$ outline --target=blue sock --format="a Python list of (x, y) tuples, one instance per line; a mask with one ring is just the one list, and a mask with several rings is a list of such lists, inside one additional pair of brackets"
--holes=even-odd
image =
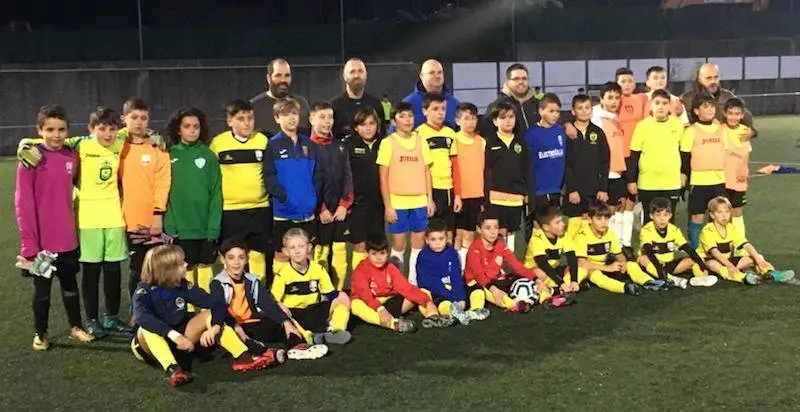
[(700, 233), (704, 225), (705, 224), (699, 223), (689, 222), (688, 227), (688, 235), (689, 239), (688, 240), (689, 244), (692, 249), (696, 249), (699, 245), (699, 241)]

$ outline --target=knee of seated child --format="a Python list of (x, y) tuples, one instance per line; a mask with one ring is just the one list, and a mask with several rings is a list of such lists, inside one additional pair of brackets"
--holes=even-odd
[(341, 305), (345, 306), (349, 308), (351, 305), (351, 301), (349, 297), (346, 293), (342, 292), (339, 292), (338, 296), (334, 299), (334, 302), (340, 305)]

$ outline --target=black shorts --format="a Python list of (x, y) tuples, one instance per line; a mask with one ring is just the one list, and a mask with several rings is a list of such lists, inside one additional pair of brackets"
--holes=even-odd
[(620, 200), (628, 199), (629, 194), (626, 182), (623, 178), (617, 178), (615, 179), (609, 179), (607, 191), (608, 195), (608, 205), (617, 207), (621, 204)]
[(309, 239), (312, 244), (316, 244), (316, 235), (317, 225), (316, 218), (305, 222), (297, 222), (290, 220), (273, 220), (273, 237), (272, 242), (276, 251), (281, 251), (283, 244), (283, 237), (286, 232), (293, 228), (299, 228), (305, 231), (309, 235)]
[(655, 198), (662, 197), (668, 199), (670, 202), (673, 213), (671, 223), (674, 223), (676, 214), (675, 212), (678, 201), (680, 198), (680, 189), (676, 190), (638, 190), (638, 198), (642, 204), (644, 212), (643, 215), (645, 224), (650, 221), (650, 205)]
[(384, 207), (382, 203), (374, 204), (355, 204), (350, 215), (347, 220), (349, 224), (350, 236), (350, 241), (355, 244), (363, 242), (372, 236), (385, 236), (386, 231), (384, 217)]
[(455, 225), (457, 229), (471, 231), (475, 231), (477, 224), (477, 220), (485, 202), (484, 198), (470, 198), (468, 199), (462, 199), (462, 207), (461, 212), (455, 214)]
[(690, 215), (694, 215), (705, 214), (708, 209), (708, 204), (710, 200), (718, 196), (727, 197), (727, 192), (723, 184), (716, 184), (718, 185), (702, 186), (692, 186), (688, 201), (688, 211)]
[[(744, 256), (733, 256), (728, 258), (728, 259), (734, 266), (738, 266), (739, 263), (743, 257)], [(720, 262), (716, 259), (710, 256), (708, 256), (705, 260), (705, 262), (709, 262), (714, 261), (719, 263)]]
[(223, 211), (221, 225), (220, 242), (230, 238), (237, 238), (245, 241), (249, 249), (259, 252), (266, 253), (271, 251), (273, 226), (272, 217), (272, 211), (271, 207), (249, 209)]
[[(677, 267), (687, 257), (680, 257), (676, 258), (669, 262), (661, 263), (664, 268), (664, 272), (674, 275), (678, 275), (678, 273), (673, 273)], [(641, 269), (650, 275), (655, 277), (655, 274), (651, 274), (645, 270), (648, 269), (641, 265), (639, 265)]]
[(334, 221), (327, 224), (317, 223), (316, 234), (317, 239), (315, 243), (316, 244), (329, 246), (334, 242), (348, 242), (350, 232), (349, 229), (349, 216), (342, 221)]
[(206, 245), (206, 241), (193, 239), (175, 239), (173, 243), (181, 248), (184, 252), (185, 257), (184, 259), (189, 268), (199, 265), (213, 265), (217, 259), (215, 248), (209, 248)]
[(497, 214), (499, 221), (499, 225), (500, 229), (506, 229), (511, 232), (516, 232), (520, 227), (524, 206), (509, 206), (495, 205), (490, 203), (486, 205), (486, 209), (491, 211)]
[(381, 304), (394, 318), (400, 318), (403, 314), (402, 308), (405, 300), (404, 296), (398, 295), (394, 295)]
[[(637, 195), (631, 194), (627, 187), (628, 183), (627, 176), (628, 171), (626, 171), (622, 173), (622, 177), (621, 178), (623, 183), (625, 183), (625, 193), (628, 201), (635, 202), (637, 201)], [(626, 164), (628, 159), (629, 158), (626, 158)], [(641, 192), (641, 190), (638, 191)]]
[(447, 225), (448, 230), (454, 230), (455, 226), (454, 214), (453, 209), (454, 193), (452, 189), (432, 189), (432, 195), (436, 210), (432, 217), (435, 218), (442, 219)]
[(730, 189), (726, 189), (727, 195), (726, 197), (728, 198), (733, 208), (741, 208), (745, 206), (747, 202), (746, 192), (741, 192)]
[(580, 195), (580, 202), (577, 204), (570, 203), (567, 197), (562, 208), (564, 215), (569, 218), (580, 217), (588, 212), (590, 206), (594, 205), (596, 202), (596, 195), (592, 196), (588, 195)]
[(560, 208), (562, 205), (562, 196), (559, 192), (555, 194), (539, 195), (535, 196), (534, 201), (534, 208), (535, 208), (532, 212), (535, 214), (536, 211), (544, 208), (552, 207), (556, 207)]
[[(515, 281), (522, 277), (512, 274), (492, 281), (486, 289), (487, 290), (492, 286), (496, 287), (507, 294), (510, 293), (511, 287)], [(480, 290), (485, 290), (482, 286), (476, 282), (473, 284), (467, 286), (467, 291), (468, 297), (473, 291)]]
[(323, 301), (316, 304), (300, 309), (301, 308), (291, 309), (292, 317), (294, 319), (305, 329), (312, 332), (323, 333), (327, 331), (329, 322), (331, 301)]
[(135, 244), (132, 239), (130, 233), (126, 233), (129, 253), (129, 271), (140, 275), (145, 256), (148, 251), (156, 245), (146, 245), (142, 243)]
[[(448, 301), (450, 300), (438, 294), (431, 293), (431, 298), (433, 303), (437, 306), (443, 302)], [(466, 305), (464, 309), (469, 309), (469, 300), (467, 295), (467, 298), (464, 300)]]

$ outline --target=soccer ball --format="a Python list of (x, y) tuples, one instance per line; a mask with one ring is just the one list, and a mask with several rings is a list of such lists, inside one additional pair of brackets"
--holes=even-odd
[(536, 291), (536, 285), (534, 281), (524, 278), (515, 280), (509, 289), (509, 295), (515, 302), (524, 301), (533, 304), (538, 301), (538, 294)]

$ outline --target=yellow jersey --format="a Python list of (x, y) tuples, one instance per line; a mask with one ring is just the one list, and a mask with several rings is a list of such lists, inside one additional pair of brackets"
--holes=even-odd
[(675, 252), (687, 243), (685, 238), (678, 227), (669, 223), (665, 230), (658, 230), (652, 221), (644, 225), (640, 232), (640, 238), (639, 255), (645, 255), (642, 250), (645, 245), (651, 245), (657, 258), (660, 263), (667, 263), (672, 262), (675, 258)]
[(432, 188), (445, 190), (453, 188), (452, 162), (451, 158), (457, 155), (457, 145), (455, 144), (456, 134), (454, 130), (447, 126), (443, 126), (437, 129), (426, 123), (417, 127), (416, 131), (421, 138), (426, 141), (429, 147), (432, 161), (430, 168), (431, 172)]
[(665, 121), (659, 121), (652, 117), (647, 117), (636, 124), (631, 141), (630, 150), (640, 152), (638, 166), (639, 170), (637, 184), (639, 189), (646, 190), (676, 190), (681, 188), (681, 168), (680, 145), (684, 131), (684, 126), (678, 118), (670, 116)]
[(308, 267), (304, 273), (299, 272), (293, 267), (291, 263), (283, 266), (275, 275), (271, 288), (271, 293), (277, 302), (282, 303), (290, 309), (302, 309), (321, 302), (324, 295), (335, 291), (330, 276), (322, 266), (315, 262), (310, 262)]
[(598, 237), (590, 227), (584, 227), (574, 238), (575, 253), (578, 258), (584, 258), (595, 264), (603, 265), (607, 262), (609, 255), (616, 255), (622, 253), (622, 248), (617, 236), (609, 229), (603, 234)]
[(739, 232), (732, 223), (728, 223), (724, 229), (724, 235), (720, 232), (715, 223), (712, 222), (705, 225), (701, 232), (697, 252), (703, 259), (711, 258), (711, 250), (715, 248), (729, 259), (734, 256), (739, 256), (743, 255), (743, 247), (749, 242), (744, 235)]
[(535, 268), (536, 266), (534, 259), (539, 256), (547, 256), (548, 264), (553, 268), (558, 268), (561, 264), (561, 259), (566, 253), (575, 251), (572, 241), (565, 235), (553, 240), (549, 239), (545, 233), (540, 229), (534, 229), (533, 233), (528, 245), (525, 256), (524, 263), (525, 267), (530, 268)]
[(213, 138), (209, 147), (217, 157), (220, 165), (222, 184), (223, 210), (240, 210), (260, 208), (269, 206), (268, 195), (264, 184), (263, 173), (263, 157), (265, 156), (268, 140), (266, 136), (260, 133), (255, 133), (246, 141), (238, 140), (231, 131), (226, 131)]

